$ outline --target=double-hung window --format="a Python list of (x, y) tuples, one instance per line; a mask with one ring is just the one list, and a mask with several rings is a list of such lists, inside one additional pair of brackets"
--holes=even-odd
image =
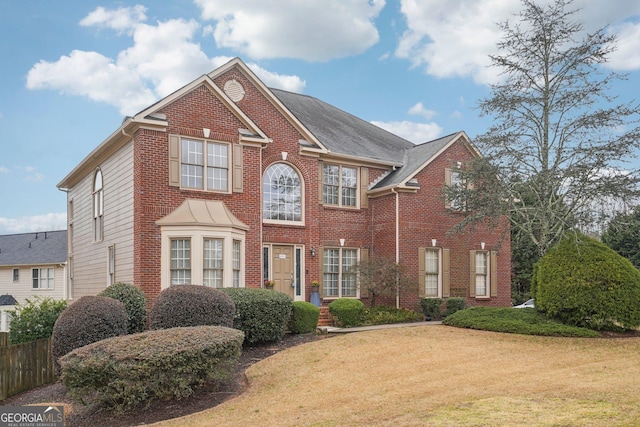
[(475, 289), (476, 297), (489, 297), (489, 273), (488, 252), (482, 251), (476, 251), (475, 256)]
[(240, 288), (241, 278), (241, 242), (238, 240), (233, 240), (232, 255), (232, 283), (234, 288)]
[(182, 138), (181, 143), (181, 187), (225, 192), (229, 190), (229, 144)]
[(425, 297), (430, 298), (435, 298), (439, 297), (440, 291), (439, 293), (441, 279), (440, 276), (441, 271), (440, 254), (440, 249), (425, 249)]
[(358, 250), (346, 248), (325, 248), (323, 255), (323, 293), (324, 297), (357, 297), (357, 276), (356, 267), (358, 260)]
[(349, 207), (357, 207), (357, 168), (336, 165), (326, 164), (323, 167), (323, 203), (329, 205), (333, 205)]
[(33, 289), (54, 289), (54, 268), (33, 268), (32, 271), (32, 285)]
[(97, 242), (103, 240), (104, 220), (104, 204), (103, 181), (102, 171), (99, 168), (95, 173), (92, 193), (93, 207), (93, 222), (92, 226), (93, 230), (93, 240)]
[(190, 239), (171, 239), (170, 272), (170, 281), (171, 285), (187, 284), (191, 284), (191, 243)]
[(204, 262), (203, 279), (204, 285), (219, 288), (223, 288), (223, 239), (210, 239), (206, 238), (204, 242), (203, 250), (204, 254)]

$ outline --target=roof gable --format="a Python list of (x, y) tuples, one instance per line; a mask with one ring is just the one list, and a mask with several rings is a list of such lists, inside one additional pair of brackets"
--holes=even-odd
[(474, 156), (479, 157), (479, 153), (471, 143), (465, 132), (462, 131), (417, 145), (405, 151), (404, 156), (403, 166), (390, 173), (374, 185), (372, 189), (379, 190), (392, 187), (401, 186), (407, 186), (409, 181), (441, 154), (452, 145), (457, 142), (465, 144)]
[(41, 265), (67, 263), (67, 230), (61, 231), (54, 231), (31, 233), (7, 235), (0, 235), (0, 266), (27, 265)]

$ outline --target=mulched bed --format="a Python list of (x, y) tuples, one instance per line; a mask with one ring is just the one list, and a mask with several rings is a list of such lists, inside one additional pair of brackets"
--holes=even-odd
[(320, 335), (310, 334), (298, 335), (286, 334), (282, 341), (251, 347), (244, 347), (236, 369), (235, 379), (222, 389), (211, 384), (207, 384), (197, 390), (189, 397), (181, 400), (161, 401), (152, 402), (149, 406), (121, 415), (115, 415), (110, 411), (95, 405), (86, 406), (74, 401), (67, 397), (65, 388), (59, 381), (54, 383), (24, 392), (0, 402), (0, 406), (14, 406), (47, 403), (65, 404), (65, 427), (83, 427), (90, 426), (113, 427), (142, 425), (179, 417), (211, 408), (241, 393), (248, 384), (244, 373), (247, 367), (280, 351), (301, 344), (328, 337), (328, 335)]

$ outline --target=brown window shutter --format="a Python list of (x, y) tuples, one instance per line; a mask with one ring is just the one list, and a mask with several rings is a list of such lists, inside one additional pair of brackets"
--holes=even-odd
[(425, 248), (421, 247), (422, 248), (418, 248), (418, 254), (419, 258), (418, 262), (419, 278), (418, 282), (419, 284), (418, 294), (420, 298), (425, 297), (426, 291), (426, 252)]
[(470, 257), (470, 272), (469, 287), (470, 285), (469, 293), (470, 297), (475, 297), (476, 295), (475, 276), (475, 263), (476, 251), (474, 250), (469, 251)]
[[(449, 187), (450, 185), (451, 187), (452, 178), (451, 169), (449, 168), (445, 168), (445, 186)], [(445, 202), (445, 206), (446, 210), (451, 208), (451, 204), (447, 196)]]
[(180, 139), (178, 135), (170, 134), (169, 136), (168, 159), (169, 157), (169, 186), (180, 187), (180, 181)]
[(321, 298), (324, 297), (324, 285), (323, 281), (324, 263), (324, 247), (319, 247), (318, 252), (319, 264), (319, 268), (318, 272), (319, 276), (319, 280), (318, 278), (320, 284), (319, 289), (319, 295)]
[(360, 170), (360, 208), (368, 208), (368, 194), (367, 194), (369, 182), (369, 169), (366, 167), (362, 167)]
[(498, 297), (497, 286), (497, 251), (491, 251), (490, 256), (490, 293), (491, 297)]
[[(367, 248), (362, 248), (360, 251), (360, 262), (363, 263), (367, 262), (369, 258), (369, 249)], [(360, 288), (360, 298), (368, 298), (369, 296), (369, 292), (367, 288), (362, 286)]]
[(232, 180), (233, 186), (232, 191), (236, 193), (243, 193), (243, 146), (239, 144), (233, 144), (233, 159)]
[(442, 252), (443, 259), (442, 260), (442, 295), (444, 299), (450, 297), (450, 249), (443, 249)]

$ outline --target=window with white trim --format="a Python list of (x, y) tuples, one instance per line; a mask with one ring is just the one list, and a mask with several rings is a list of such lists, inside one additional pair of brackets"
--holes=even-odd
[(191, 284), (191, 239), (171, 239), (170, 272), (170, 285)]
[(32, 271), (32, 285), (33, 289), (54, 289), (54, 268), (33, 268)]
[(203, 284), (209, 286), (216, 288), (223, 288), (223, 239), (213, 239), (205, 238), (203, 248), (204, 257)]
[(425, 297), (430, 298), (436, 298), (440, 296), (441, 270), (440, 250), (427, 248), (425, 251)]
[(265, 170), (263, 181), (263, 220), (295, 222), (302, 222), (302, 208), (303, 204), (302, 195), (302, 185), (300, 177), (295, 169), (290, 165), (283, 163), (275, 163)]
[(339, 165), (323, 164), (323, 204), (351, 207), (357, 207), (357, 175), (358, 169), (354, 167), (348, 167)]
[(108, 271), (109, 285), (111, 285), (115, 284), (115, 245), (113, 245), (108, 247)]
[(358, 260), (358, 250), (349, 248), (325, 248), (323, 252), (323, 297), (357, 297), (358, 288), (356, 267)]
[(94, 176), (92, 195), (93, 207), (93, 221), (92, 225), (93, 231), (93, 241), (103, 241), (104, 220), (104, 201), (103, 182), (103, 178), (101, 170), (97, 169)]
[(233, 240), (232, 257), (233, 255), (232, 264), (233, 271), (232, 274), (233, 281), (232, 283), (234, 288), (239, 288), (241, 282), (240, 277), (241, 279), (241, 242), (238, 240)]
[(229, 144), (191, 139), (181, 138), (181, 187), (188, 188), (201, 189), (211, 191), (229, 191)]
[(489, 284), (489, 253), (485, 251), (476, 251), (475, 256), (475, 287), (476, 297), (489, 297), (489, 291), (490, 293)]
[(13, 271), (13, 282), (18, 282), (19, 280), (19, 270), (18, 268), (14, 268)]

